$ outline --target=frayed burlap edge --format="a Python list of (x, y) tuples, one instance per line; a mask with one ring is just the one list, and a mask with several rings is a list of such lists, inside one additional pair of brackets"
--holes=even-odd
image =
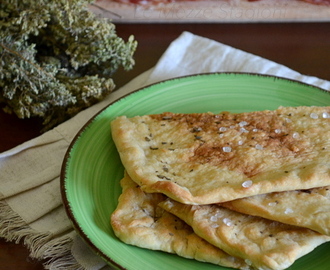
[(13, 211), (5, 201), (0, 201), (0, 237), (2, 237), (8, 241), (13, 241), (16, 243), (22, 242), (29, 250), (31, 258), (42, 261), (45, 269), (56, 270), (86, 270), (76, 260), (71, 253), (71, 248), (73, 244), (72, 236), (71, 238), (70, 235), (55, 236), (49, 232), (45, 232), (41, 233), (34, 230), (18, 215)]

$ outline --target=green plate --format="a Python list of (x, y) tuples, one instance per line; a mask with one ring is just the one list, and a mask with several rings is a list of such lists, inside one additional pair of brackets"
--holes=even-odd
[[(167, 111), (187, 113), (211, 111), (215, 113), (223, 111), (240, 112), (270, 109), (275, 109), (279, 106), (292, 106), (307, 105), (326, 106), (330, 104), (330, 94), (319, 88), (294, 81), (266, 75), (239, 73), (212, 73), (210, 74), (201, 74), (168, 80), (138, 90), (122, 98), (111, 104), (91, 119), (81, 130), (77, 135), (69, 148), (63, 163), (61, 178), (61, 190), (64, 204), (68, 215), (77, 231), (94, 251), (112, 265), (120, 269), (138, 270), (145, 269), (155, 269), (160, 270), (177, 269), (202, 270), (211, 269), (224, 270), (228, 268), (203, 263), (158, 251), (152, 251), (124, 244), (116, 238), (110, 225), (110, 216), (116, 207), (118, 197), (121, 192), (119, 181), (123, 175), (124, 170), (110, 134), (110, 121), (116, 117), (122, 115), (132, 116), (156, 113)], [(321, 246), (297, 261), (288, 269), (295, 270), (319, 270), (330, 269), (330, 243)]]

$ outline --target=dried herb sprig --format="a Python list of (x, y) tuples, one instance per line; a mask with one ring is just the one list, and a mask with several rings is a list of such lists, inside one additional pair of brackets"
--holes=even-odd
[(87, 5), (94, 1), (86, 0), (42, 0), (38, 1), (30, 0), (5, 0), (1, 2), (0, 17), (0, 103), (4, 104), (3, 109), (9, 113), (14, 113), (20, 118), (43, 117), (44, 130), (48, 130), (102, 99), (114, 89), (115, 85), (111, 77), (121, 65), (127, 71), (135, 65), (133, 55), (138, 44), (131, 35), (127, 42), (116, 35), (115, 25), (108, 20), (98, 17), (88, 10)]

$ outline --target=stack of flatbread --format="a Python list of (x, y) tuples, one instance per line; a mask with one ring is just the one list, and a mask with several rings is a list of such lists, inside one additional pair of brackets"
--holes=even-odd
[(208, 113), (180, 114), (167, 112), (160, 114), (131, 117), (120, 116), (111, 123), (112, 136), (125, 169), (125, 175), (121, 182), (123, 192), (119, 199), (118, 205), (111, 217), (111, 224), (116, 235), (125, 243), (151, 249), (174, 253), (184, 257), (238, 269), (285, 269), (292, 265), (296, 260), (330, 239), (330, 107), (282, 107), (272, 111), (249, 112), (236, 114), (224, 112), (218, 114)]

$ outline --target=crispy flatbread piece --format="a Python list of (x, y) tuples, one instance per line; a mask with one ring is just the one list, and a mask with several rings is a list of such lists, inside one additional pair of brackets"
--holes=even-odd
[(232, 255), (243, 258), (249, 264), (258, 269), (268, 269), (279, 270), (288, 268), (297, 259), (313, 250), (314, 248), (323, 243), (330, 240), (330, 237), (318, 233), (308, 229), (293, 226), (261, 218), (243, 214), (224, 208), (218, 205), (186, 205), (169, 199), (159, 204), (166, 210), (179, 217), (192, 227), (195, 233), (212, 244)]
[(222, 202), (259, 194), (289, 190), (306, 189), (330, 185), (330, 115), (330, 107), (282, 107), (273, 111), (265, 111), (236, 114), (225, 112), (218, 114), (207, 113), (185, 114), (166, 113), (154, 115), (138, 116), (131, 118), (123, 116), (116, 118), (111, 124), (112, 136), (117, 148), (124, 166), (130, 176), (146, 192), (157, 192), (162, 193), (180, 202), (191, 204), (208, 204)]
[(317, 188), (307, 190), (291, 191), (258, 195), (223, 203), (222, 206), (246, 214), (258, 216), (288, 224), (304, 227), (311, 229), (326, 235), (330, 235), (330, 186)]
[(155, 193), (153, 194), (146, 194), (126, 175), (121, 181), (123, 192), (120, 197), (118, 206), (111, 216), (111, 224), (116, 235), (120, 239), (125, 243), (154, 250), (159, 250), (170, 253), (175, 253), (183, 257), (211, 263), (227, 267), (242, 269), (249, 269), (248, 265), (241, 259), (229, 255), (204, 240), (194, 233), (191, 227), (175, 216), (165, 211), (161, 208), (157, 206), (159, 202), (167, 198), (164, 195)]

